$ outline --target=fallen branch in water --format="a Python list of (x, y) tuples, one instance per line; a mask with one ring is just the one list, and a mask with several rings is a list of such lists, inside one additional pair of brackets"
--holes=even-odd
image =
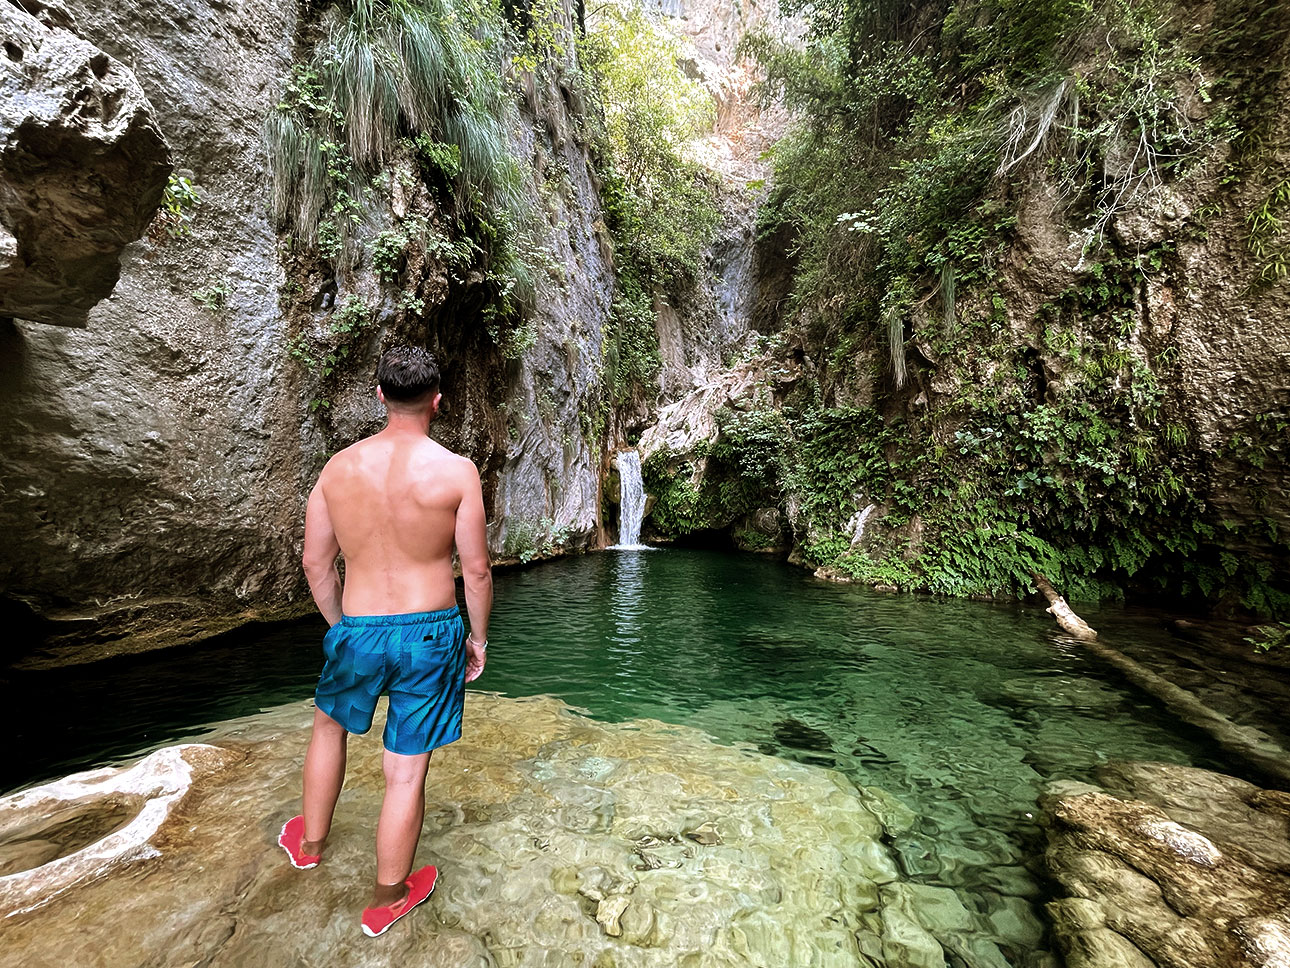
[(1228, 717), (1206, 706), (1198, 697), (1148, 669), (1116, 649), (1098, 640), (1096, 632), (1076, 614), (1043, 576), (1032, 571), (1032, 579), (1051, 604), (1048, 610), (1064, 630), (1081, 641), (1088, 650), (1121, 672), (1129, 681), (1161, 701), (1178, 718), (1205, 731), (1223, 748), (1241, 757), (1265, 775), (1284, 784), (1290, 784), (1290, 754), (1263, 731), (1234, 723)]
[(1031, 576), (1036, 586), (1051, 604), (1046, 611), (1053, 615), (1061, 627), (1070, 634), (1085, 640), (1096, 639), (1098, 633), (1072, 610), (1065, 600), (1044, 576), (1032, 571)]

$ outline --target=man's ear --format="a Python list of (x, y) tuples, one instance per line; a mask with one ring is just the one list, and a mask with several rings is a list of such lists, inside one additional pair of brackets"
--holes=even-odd
[(379, 402), (384, 405), (386, 403), (384, 395), (382, 389), (378, 383), (376, 390), (376, 395)]
[(439, 411), (442, 398), (442, 393), (436, 393), (433, 399), (431, 412), (432, 416), (437, 415)]

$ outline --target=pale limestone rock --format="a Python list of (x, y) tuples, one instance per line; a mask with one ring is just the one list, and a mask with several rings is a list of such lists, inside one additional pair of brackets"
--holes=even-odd
[[(141, 236), (154, 216), (172, 166), (168, 147), (157, 125), (154, 110), (131, 70), (64, 26), (49, 26), (14, 3), (0, 4), (0, 208), (0, 317), (15, 317), (56, 325), (83, 327), (90, 309), (112, 292), (120, 273), (120, 256), (125, 246)], [(66, 17), (49, 19), (70, 26)]]
[[(699, 732), (642, 720), (622, 727), (594, 723), (550, 699), (518, 701), (470, 693), (464, 739), (434, 754), (425, 826), (417, 861), (440, 867), (440, 883), (428, 902), (375, 945), (357, 930), (373, 874), (372, 835), (382, 790), (378, 730), (350, 741), (350, 773), (322, 865), (304, 873), (291, 868), (274, 841), (282, 822), (298, 809), (300, 768), (312, 709), (304, 702), (224, 725), (205, 741), (237, 765), (197, 776), (145, 841), (153, 856), (123, 860), (104, 874), (68, 885), (57, 901), (38, 912), (0, 911), (5, 937), (0, 963), (35, 968), (74, 965), (239, 966), (318, 964), (453, 966), (566, 964), (702, 968), (763, 964), (849, 966), (879, 964), (874, 952), (890, 942), (889, 968), (913, 968), (939, 947), (903, 907), (889, 927), (855, 903), (877, 890), (862, 864), (849, 862), (883, 835), (855, 789), (835, 773), (714, 744)], [(697, 844), (683, 836), (701, 825), (700, 818), (720, 829), (723, 843)], [(654, 869), (640, 862), (643, 848), (664, 853), (670, 863)], [(131, 771), (106, 770), (105, 780), (120, 787)], [(47, 864), (24, 875), (35, 884), (50, 876)]]
[(114, 867), (158, 855), (151, 841), (176, 805), (196, 781), (241, 761), (242, 756), (235, 751), (196, 744), (163, 749), (145, 758), (126, 771), (101, 768), (0, 798), (0, 911), (22, 913), (38, 910), (77, 884), (107, 875)]
[(1123, 763), (1103, 768), (1098, 777), (1121, 796), (1069, 785), (1047, 798), (1046, 807), (1053, 820), (1047, 857), (1050, 870), (1071, 897), (1048, 905), (1069, 964), (1075, 968), (1143, 968), (1152, 964), (1177, 968), (1261, 968), (1290, 959), (1290, 927), (1284, 914), (1290, 907), (1290, 867), (1285, 862), (1287, 819), (1279, 797), (1245, 782), (1199, 769), (1154, 763)]
[(623, 928), (619, 922), (630, 901), (628, 897), (620, 895), (600, 900), (596, 912), (596, 920), (608, 936), (617, 937), (623, 935)]

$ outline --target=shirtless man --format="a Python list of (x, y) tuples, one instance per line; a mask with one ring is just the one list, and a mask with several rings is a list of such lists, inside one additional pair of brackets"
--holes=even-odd
[[(389, 694), (383, 758), (385, 793), (376, 836), (377, 870), (372, 904), (362, 913), (362, 931), (374, 938), (431, 894), (438, 873), (433, 865), (411, 872), (423, 819), (426, 776), (431, 750), (460, 738), (465, 683), (478, 678), (483, 668), (493, 591), (480, 480), (476, 466), (428, 438), (428, 429), (440, 403), (438, 367), (426, 351), (398, 346), (383, 353), (377, 368), (377, 395), (388, 411), (386, 428), (333, 456), (322, 472), (307, 504), (303, 564), (316, 605), (331, 627), (324, 638), (325, 665), (317, 689), (313, 730), (304, 765), (304, 813), (286, 823), (278, 840), (297, 868), (313, 868), (321, 859), (345, 773), (347, 736), (369, 731), (378, 695)], [(454, 544), (462, 568), (471, 634), (466, 636), (456, 603), (452, 555)], [(335, 562), (343, 552), (346, 572), (343, 587)]]

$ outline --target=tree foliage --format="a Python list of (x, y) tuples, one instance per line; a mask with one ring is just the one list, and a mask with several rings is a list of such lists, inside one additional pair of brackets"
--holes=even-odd
[(1006, 192), (1006, 175), (1025, 165), (1047, 164), (1088, 247), (1095, 250), (1113, 216), (1150, 200), (1168, 178), (1204, 162), (1215, 140), (1232, 132), (1221, 112), (1202, 119), (1187, 105), (1207, 101), (1211, 84), (1183, 38), (1151, 0), (969, 0), (948, 4), (926, 0), (842, 0), (810, 5), (788, 2), (810, 25), (802, 47), (759, 34), (746, 43), (767, 70), (766, 94), (781, 99), (802, 119), (776, 152), (777, 190), (762, 221), (767, 228), (787, 223), (797, 235), (801, 267), (794, 290), (794, 307), (801, 319), (829, 330), (865, 330), (890, 343), (894, 374), (899, 374), (905, 331), (895, 323), (922, 293), (937, 291), (947, 270), (960, 283), (979, 267), (983, 250), (962, 247), (963, 235), (977, 233), (988, 243), (995, 212), (981, 206)]
[(711, 94), (682, 70), (683, 53), (678, 41), (648, 17), (639, 6), (608, 3), (600, 7), (579, 48), (583, 63), (591, 77), (605, 124), (605, 142), (608, 149), (604, 193), (610, 225), (621, 254), (642, 281), (665, 289), (695, 276), (718, 217), (712, 185), (692, 156), (690, 143), (712, 123), (713, 109)]

